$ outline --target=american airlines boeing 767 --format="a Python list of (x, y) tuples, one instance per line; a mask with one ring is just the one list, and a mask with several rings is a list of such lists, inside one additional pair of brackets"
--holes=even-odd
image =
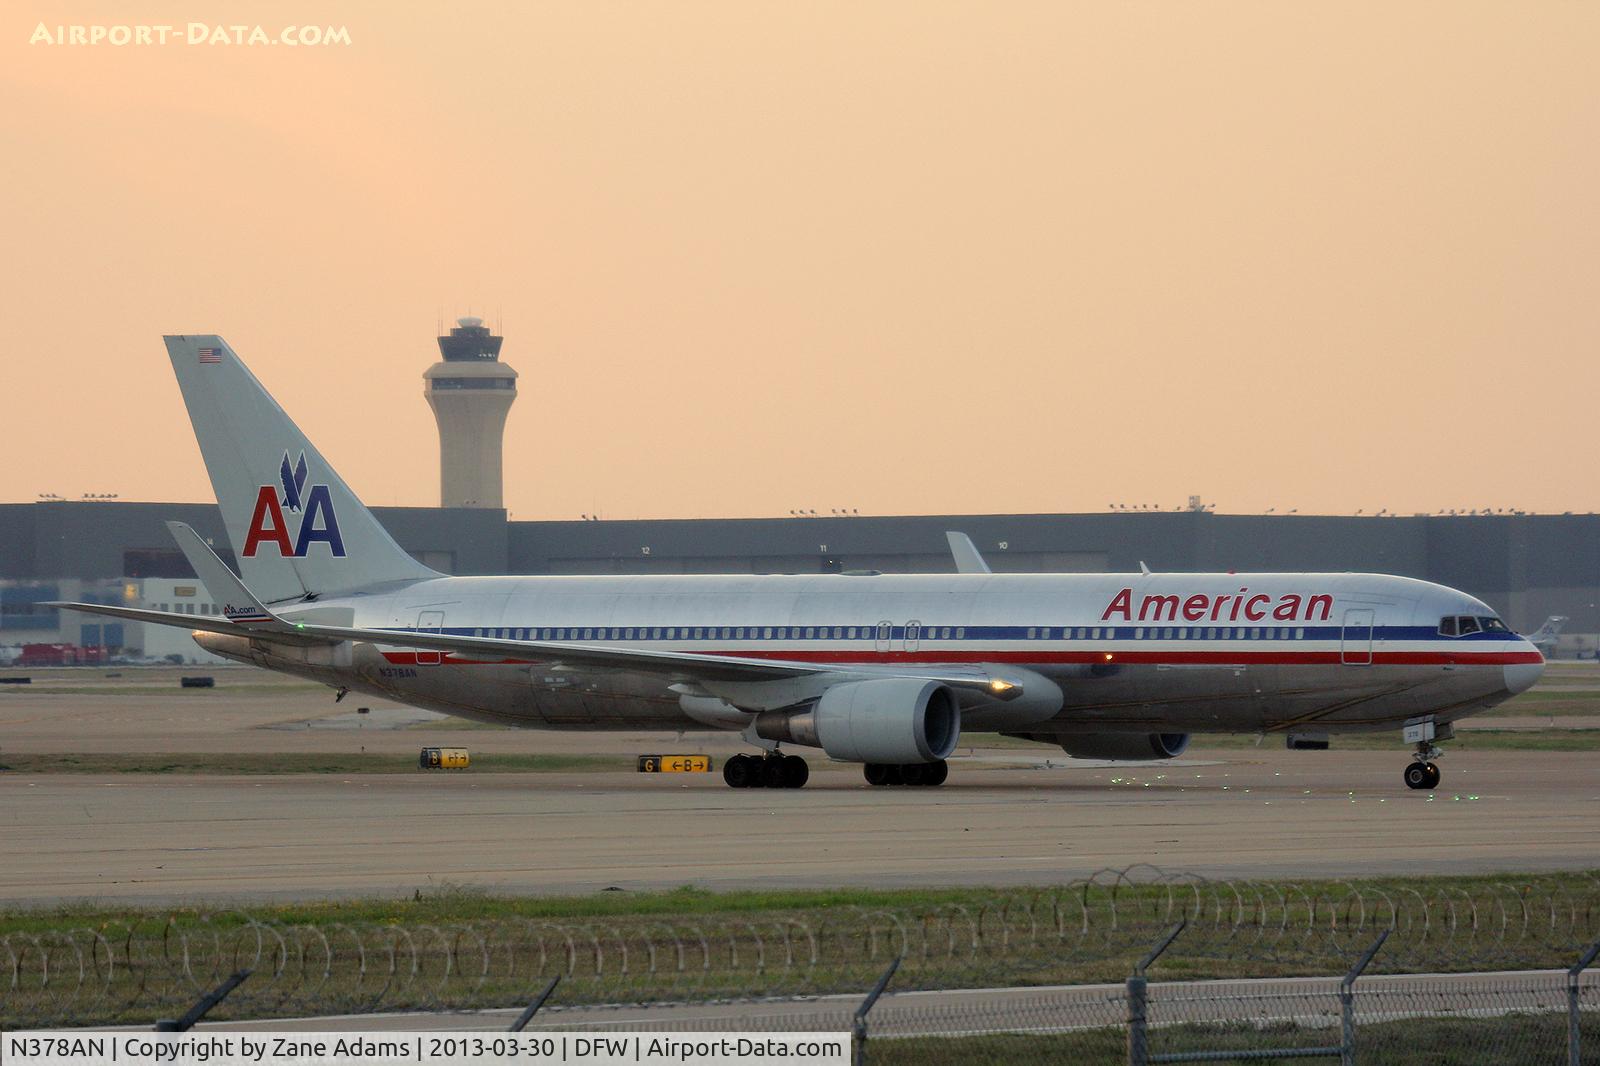
[(738, 732), (762, 755), (737, 755), (723, 764), (732, 787), (800, 787), (809, 775), (800, 747), (859, 764), (872, 785), (940, 785), (962, 729), (992, 731), (1053, 745), (1079, 757), (1161, 761), (1182, 754), (1192, 733), (1283, 734), (1292, 746), (1324, 746), (1330, 734), (1401, 729), (1415, 750), (1403, 778), (1412, 789), (1438, 786), (1437, 741), (1450, 738), (1454, 720), (1485, 710), (1532, 686), (1543, 670), (1543, 655), (1471, 595), (1421, 580), (1373, 574), (992, 574), (965, 539), (951, 538), (961, 572), (946, 575), (586, 576), (455, 577), (433, 572), (403, 551), (219, 336), (167, 336), (166, 345), (240, 566), (237, 577), (186, 524), (168, 526), (222, 614), (217, 618), (78, 602), (58, 607), (190, 629), (201, 647), (230, 659), (478, 721), (547, 729), (714, 729)]

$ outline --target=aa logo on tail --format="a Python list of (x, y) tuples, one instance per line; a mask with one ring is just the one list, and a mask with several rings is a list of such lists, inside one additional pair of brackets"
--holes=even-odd
[[(260, 485), (242, 553), (243, 557), (255, 557), (262, 546), (276, 546), (281, 557), (305, 558), (312, 543), (326, 543), (334, 557), (345, 557), (345, 552), (328, 484), (312, 484), (307, 489), (308, 468), (305, 453), (301, 451), (297, 463), (291, 466), (289, 452), (284, 452), (280, 469), (279, 485)], [(298, 516), (298, 525), (292, 541), (286, 513)]]

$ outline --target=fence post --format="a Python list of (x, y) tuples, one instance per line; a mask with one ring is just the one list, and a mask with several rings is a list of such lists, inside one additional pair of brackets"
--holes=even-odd
[(1148, 1066), (1147, 1013), (1147, 980), (1144, 973), (1171, 944), (1187, 925), (1186, 917), (1171, 928), (1146, 956), (1135, 965), (1133, 973), (1126, 981), (1126, 995), (1128, 1003), (1128, 1057), (1130, 1066)]
[(1581, 976), (1584, 970), (1591, 965), (1600, 954), (1600, 939), (1591, 945), (1568, 971), (1568, 1020), (1569, 1066), (1580, 1066), (1580, 1032), (1579, 997)]
[(552, 994), (561, 979), (559, 974), (551, 980), (540, 994), (519, 1016), (508, 1028), (507, 1032), (521, 1032)]
[(1355, 963), (1341, 982), (1339, 993), (1341, 1012), (1341, 1037), (1340, 1056), (1341, 1066), (1355, 1066), (1355, 1031), (1353, 986), (1391, 933), (1392, 929), (1385, 929), (1367, 950)]
[(868, 1039), (867, 1016), (886, 988), (904, 957), (900, 956), (893, 960), (855, 1012), (852, 1021), (852, 1061), (855, 1066), (864, 1066), (867, 1060), (867, 1043)]
[(234, 989), (251, 975), (254, 971), (246, 969), (235, 972), (217, 988), (200, 999), (188, 1012), (178, 1019), (160, 1019), (155, 1023), (154, 1032), (186, 1032), (212, 1009), (230, 994)]

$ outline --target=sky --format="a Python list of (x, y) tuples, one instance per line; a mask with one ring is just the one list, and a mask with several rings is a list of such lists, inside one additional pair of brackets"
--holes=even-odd
[[(1416, 512), (1487, 507), (1600, 510), (1594, 427), (1600, 377), (1600, 8), (1591, 3), (629, 3), (419, 3), (165, 0), (11, 0), (0, 22), (0, 300), (7, 346), (0, 360), (0, 501), (107, 491), (135, 501), (213, 498), (160, 338), (163, 333), (220, 332), (369, 504), (437, 504), (438, 438), (421, 388), (440, 320), (475, 311), (499, 326), (521, 386), (506, 429), (506, 503), (514, 518), (782, 516), (794, 508), (883, 514), (1099, 511), (1114, 503), (1175, 506), (1198, 493), (1222, 511)], [(321, 47), (187, 42), (190, 26), (342, 26), (350, 41)], [(175, 26), (168, 45), (53, 44), (39, 26)]]

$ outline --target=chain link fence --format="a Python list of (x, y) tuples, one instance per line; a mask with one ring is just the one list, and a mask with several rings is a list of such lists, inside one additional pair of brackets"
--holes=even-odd
[[(280, 922), (252, 913), (187, 911), (0, 935), (0, 1025), (9, 1028), (141, 1022), (176, 1015), (235, 970), (252, 976), (213, 1012), (212, 1019), (267, 1019), (383, 1011), (516, 1008), (553, 976), (562, 981), (542, 1024), (706, 1029), (705, 1010), (683, 1012), (681, 1005), (727, 1004), (715, 1028), (847, 1029), (860, 997), (892, 960), (902, 960), (891, 989), (871, 1014), (873, 1054), (887, 1060), (961, 1048), (961, 1060), (1127, 1061), (1129, 969), (1175, 921), (1185, 928), (1150, 980), (1146, 1009), (1150, 1061), (1181, 1061), (1163, 1056), (1332, 1046), (1342, 1041), (1337, 977), (1384, 931), (1389, 935), (1353, 994), (1359, 1061), (1386, 1061), (1427, 1041), (1477, 1051), (1497, 1041), (1526, 1048), (1529, 1058), (1481, 1061), (1541, 1061), (1568, 1036), (1566, 968), (1600, 935), (1600, 879), (1584, 874), (1509, 878), (1466, 889), (1217, 881), (1141, 867), (1108, 871), (1059, 888), (1006, 892), (973, 902), (916, 908), (835, 907), (802, 911), (555, 921), (506, 917), (425, 923)], [(1578, 981), (1578, 1026), (1594, 1026), (1600, 995), (1586, 976)], [(624, 1019), (621, 1006), (650, 1007), (648, 1020)]]

